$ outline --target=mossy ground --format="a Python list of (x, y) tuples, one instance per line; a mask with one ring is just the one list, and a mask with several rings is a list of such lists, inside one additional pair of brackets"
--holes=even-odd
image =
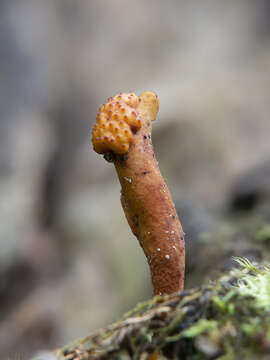
[(195, 289), (189, 290), (170, 296), (156, 297), (148, 301), (138, 304), (136, 308), (129, 312), (118, 322), (94, 333), (85, 339), (81, 339), (57, 352), (58, 358), (62, 360), (112, 359), (124, 360), (137, 359), (162, 360), (171, 359), (194, 360), (217, 359), (221, 360), (242, 359), (270, 359), (270, 270), (267, 266), (255, 265), (245, 259), (238, 258), (233, 269), (214, 283)]

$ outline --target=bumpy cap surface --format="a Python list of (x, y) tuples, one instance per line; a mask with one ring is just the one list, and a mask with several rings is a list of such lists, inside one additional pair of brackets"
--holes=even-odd
[(137, 132), (142, 126), (142, 120), (137, 111), (136, 110), (139, 104), (139, 97), (132, 93), (121, 93), (109, 99), (105, 104), (101, 106), (97, 115), (96, 122), (92, 131), (92, 141), (94, 150), (98, 153), (101, 154), (111, 151), (118, 154), (125, 154), (129, 149), (130, 143), (132, 143), (133, 138), (133, 134)]

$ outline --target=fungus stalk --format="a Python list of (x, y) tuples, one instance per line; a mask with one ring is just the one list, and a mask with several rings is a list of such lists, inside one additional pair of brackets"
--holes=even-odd
[(155, 295), (169, 294), (183, 290), (184, 282), (185, 253), (184, 234), (169, 191), (160, 172), (153, 150), (151, 138), (152, 123), (155, 119), (159, 108), (159, 101), (156, 95), (150, 92), (145, 92), (138, 97), (133, 93), (125, 94), (121, 93), (107, 101), (99, 110), (92, 134), (93, 149), (98, 153), (103, 154), (106, 159), (114, 163), (121, 186), (121, 202), (125, 215), (133, 233), (137, 238), (146, 256), (149, 265)]

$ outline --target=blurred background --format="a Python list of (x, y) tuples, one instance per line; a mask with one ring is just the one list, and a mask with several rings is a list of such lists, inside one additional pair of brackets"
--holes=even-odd
[[(144, 256), (125, 219), (119, 201), (120, 188), (113, 167), (91, 150), (90, 133), (98, 108), (108, 97), (120, 92), (133, 91), (138, 94), (147, 90), (156, 92), (160, 99), (160, 112), (154, 125), (153, 140), (160, 167), (174, 198), (186, 233), (187, 247), (187, 287), (199, 285), (208, 275), (204, 272), (192, 277), (203, 251), (202, 234), (208, 233), (220, 219), (228, 217), (236, 209), (244, 210), (253, 208), (258, 201), (264, 202), (269, 195), (270, 155), (270, 100), (270, 4), (268, 0), (186, 1), (138, 0), (134, 2), (97, 0), (82, 1), (66, 0), (0, 0), (0, 316), (0, 345), (2, 358), (19, 354), (26, 358), (38, 350), (59, 346), (69, 342), (113, 321), (137, 303), (151, 297), (151, 284)], [(207, 255), (208, 267), (215, 260)]]

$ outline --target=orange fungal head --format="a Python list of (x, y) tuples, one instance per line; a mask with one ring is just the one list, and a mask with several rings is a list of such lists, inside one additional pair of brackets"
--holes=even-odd
[(129, 149), (130, 144), (133, 140), (133, 134), (141, 128), (142, 124), (142, 120), (136, 110), (139, 103), (139, 97), (132, 93), (121, 93), (109, 99), (105, 104), (101, 106), (97, 115), (96, 122), (92, 131), (92, 142), (94, 150), (98, 153), (103, 154), (111, 151), (117, 154), (125, 154)]

